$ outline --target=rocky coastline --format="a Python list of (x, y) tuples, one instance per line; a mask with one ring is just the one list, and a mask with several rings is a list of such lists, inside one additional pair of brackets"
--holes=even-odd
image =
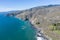
[(32, 22), (28, 20), (26, 20), (24, 21), (29, 21), (32, 26), (31, 27), (36, 30), (36, 36), (37, 40), (52, 40), (49, 36), (45, 35), (42, 29), (42, 28), (37, 27), (37, 25), (32, 24)]
[(38, 28), (37, 31), (37, 37), (38, 39), (36, 40), (40, 40), (41, 37), (41, 40), (53, 40), (51, 38), (44, 34), (42, 30)]
[(37, 36), (37, 40), (52, 40), (49, 36), (44, 34), (44, 32), (42, 28), (37, 27), (37, 25), (35, 25), (30, 21), (29, 21), (33, 28), (36, 29), (37, 33), (36, 31), (37, 35), (35, 36)]
[[(37, 33), (36, 37), (37, 39), (38, 40), (53, 40), (51, 38), (44, 34), (42, 28), (37, 27), (37, 25), (33, 25), (35, 24), (31, 21), (27, 19), (29, 18), (25, 19), (24, 21), (29, 21), (33, 28), (36, 29)], [(8, 14), (7, 16), (14, 16), (9, 14)], [(19, 19), (21, 18), (16, 17)]]
[[(26, 18), (21, 20), (28, 21), (29, 21), (32, 26), (33, 29), (37, 29), (36, 30), (37, 35), (36, 36), (37, 40), (52, 40), (49, 36), (45, 35), (43, 29), (38, 27), (37, 28), (37, 24), (36, 26), (33, 21), (28, 19), (29, 18)], [(19, 20), (20, 18), (16, 16)]]

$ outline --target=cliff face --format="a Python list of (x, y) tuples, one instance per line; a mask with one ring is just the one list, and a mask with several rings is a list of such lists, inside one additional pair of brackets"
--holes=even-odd
[(60, 19), (60, 5), (50, 5), (46, 6), (42, 6), (36, 7), (29, 9), (20, 11), (14, 12), (12, 12), (16, 14), (17, 12), (19, 13), (15, 16), (18, 18), (20, 18), (24, 20), (28, 20), (32, 22), (34, 24), (36, 24), (38, 21), (40, 24), (44, 24), (44, 26), (48, 24), (49, 23), (50, 25), (50, 23), (55, 21), (53, 20), (60, 20), (59, 17)]

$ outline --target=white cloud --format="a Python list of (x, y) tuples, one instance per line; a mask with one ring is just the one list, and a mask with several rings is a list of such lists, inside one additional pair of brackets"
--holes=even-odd
[(0, 8), (0, 12), (12, 11), (13, 10), (17, 10), (19, 9), (9, 8)]
[(12, 9), (10, 8), (0, 8), (0, 12), (10, 11)]

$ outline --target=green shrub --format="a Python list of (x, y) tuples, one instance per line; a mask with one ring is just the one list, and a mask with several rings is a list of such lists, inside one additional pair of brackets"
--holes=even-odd
[(40, 22), (35, 23), (38, 24), (40, 24)]

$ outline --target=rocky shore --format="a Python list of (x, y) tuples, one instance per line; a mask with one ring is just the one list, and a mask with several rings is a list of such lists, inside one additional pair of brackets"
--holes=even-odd
[(37, 30), (36, 31), (37, 35), (36, 36), (37, 40), (53, 40), (51, 38), (44, 34), (43, 30), (41, 30), (43, 29), (35, 26), (38, 26), (33, 24), (29, 21), (33, 28)]
[(37, 40), (53, 40), (51, 38), (44, 34), (42, 30), (38, 28), (37, 31)]

